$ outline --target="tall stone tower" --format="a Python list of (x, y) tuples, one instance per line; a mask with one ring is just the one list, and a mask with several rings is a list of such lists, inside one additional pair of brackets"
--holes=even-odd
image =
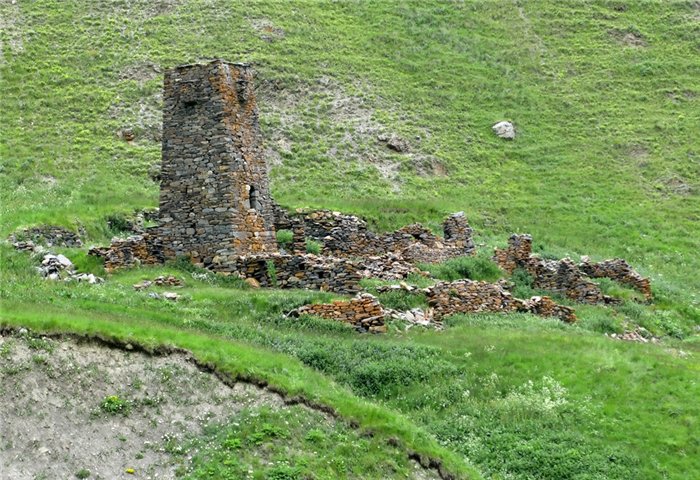
[(204, 64), (183, 65), (164, 72), (164, 101), (159, 233), (166, 257), (189, 256), (194, 262), (206, 265), (225, 263), (236, 256), (277, 251), (273, 213), (254, 90), (252, 69), (248, 65), (217, 60)]

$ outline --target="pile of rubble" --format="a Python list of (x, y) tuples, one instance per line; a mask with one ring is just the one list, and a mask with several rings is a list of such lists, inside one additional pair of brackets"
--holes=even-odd
[(515, 234), (510, 237), (508, 247), (504, 249), (495, 249), (494, 259), (501, 269), (509, 273), (513, 272), (516, 268), (522, 268), (533, 277), (534, 287), (561, 293), (571, 299), (584, 303), (592, 304), (601, 303), (617, 303), (618, 300), (603, 294), (598, 285), (591, 281), (591, 277), (605, 277), (628, 284), (642, 292), (647, 300), (651, 300), (651, 292), (649, 279), (643, 278), (623, 259), (608, 260), (598, 263), (592, 263), (584, 257), (584, 261), (578, 265), (568, 258), (560, 260), (548, 260), (532, 255), (532, 239), (530, 235), (521, 235)]
[(388, 330), (385, 324), (387, 313), (377, 299), (372, 294), (362, 293), (348, 301), (337, 301), (327, 304), (311, 304), (300, 307), (287, 315), (293, 317), (298, 317), (302, 315), (311, 315), (323, 318), (341, 321), (353, 325), (359, 332), (384, 333)]
[(422, 271), (414, 265), (405, 261), (402, 256), (392, 253), (387, 253), (380, 256), (373, 256), (362, 259), (359, 263), (360, 273), (363, 278), (373, 278), (385, 280), (399, 280), (407, 278), (410, 274), (427, 275), (427, 273)]
[(161, 293), (151, 292), (147, 295), (151, 298), (160, 300), (163, 299), (163, 300), (176, 301), (180, 298), (180, 295), (174, 292), (163, 292)]
[(442, 323), (434, 318), (434, 310), (431, 308), (424, 309), (420, 308), (415, 308), (405, 311), (401, 311), (390, 309), (385, 309), (385, 311), (390, 318), (408, 324), (405, 329), (409, 329), (414, 325), (433, 328), (437, 330), (442, 330), (443, 326)]
[(528, 300), (516, 299), (505, 287), (505, 282), (491, 283), (481, 281), (461, 280), (452, 282), (441, 282), (422, 290), (426, 295), (429, 304), (435, 311), (435, 317), (439, 319), (445, 316), (460, 313), (497, 312), (527, 312), (545, 316), (554, 316), (567, 323), (572, 323), (576, 321), (576, 317), (572, 308), (556, 304), (550, 297), (533, 297)]
[(31, 251), (35, 251), (38, 245), (49, 247), (56, 247), (79, 248), (83, 246), (82, 240), (78, 234), (62, 227), (49, 225), (44, 225), (21, 230), (8, 236), (8, 240), (17, 250)]
[(83, 282), (91, 284), (104, 283), (103, 279), (92, 274), (78, 273), (75, 268), (73, 263), (69, 259), (63, 255), (46, 254), (43, 258), (40, 266), (36, 267), (41, 276), (49, 280), (59, 281), (57, 280)]
[(104, 262), (104, 267), (107, 272), (111, 272), (120, 268), (127, 268), (142, 265), (150, 265), (163, 263), (165, 259), (163, 253), (162, 245), (157, 236), (149, 233), (142, 235), (137, 235), (131, 236), (125, 239), (117, 238), (113, 238), (110, 247), (91, 247), (87, 254), (103, 258)]
[(649, 331), (639, 326), (636, 330), (631, 331), (627, 331), (621, 334), (613, 333), (604, 335), (614, 339), (626, 341), (630, 341), (640, 343), (659, 343), (660, 341), (659, 337), (654, 337)]

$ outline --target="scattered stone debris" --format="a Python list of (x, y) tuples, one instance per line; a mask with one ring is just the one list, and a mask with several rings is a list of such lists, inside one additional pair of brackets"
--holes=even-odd
[(183, 281), (172, 275), (166, 276), (160, 276), (156, 278), (152, 281), (148, 280), (144, 280), (141, 282), (133, 285), (133, 288), (138, 291), (139, 290), (143, 290), (149, 288), (154, 285), (157, 286), (167, 286), (180, 287), (184, 286)]
[(387, 329), (385, 322), (387, 317), (387, 313), (377, 299), (373, 295), (366, 293), (360, 293), (354, 298), (348, 301), (335, 301), (329, 304), (311, 304), (300, 307), (287, 314), (291, 317), (298, 317), (302, 315), (311, 315), (334, 320), (338, 320), (353, 325), (359, 332), (382, 333), (386, 333)]
[(151, 298), (160, 300), (161, 299), (172, 301), (177, 301), (180, 297), (180, 295), (174, 292), (163, 292), (161, 293), (151, 292), (147, 295)]
[(509, 273), (513, 272), (516, 268), (522, 268), (533, 277), (534, 287), (561, 293), (570, 298), (577, 301), (590, 304), (603, 303), (618, 303), (619, 300), (603, 294), (599, 287), (590, 280), (591, 276), (599, 278), (606, 277), (629, 285), (643, 293), (647, 300), (651, 299), (650, 279), (644, 278), (631, 268), (627, 262), (621, 259), (607, 260), (593, 265), (585, 256), (583, 262), (577, 266), (572, 260), (567, 258), (560, 260), (548, 260), (532, 255), (532, 239), (530, 235), (522, 234), (514, 234), (510, 237), (507, 249), (495, 249), (494, 259), (501, 269)]
[(502, 121), (493, 125), (492, 129), (495, 134), (501, 138), (512, 140), (514, 139), (516, 134), (514, 126), (511, 122), (506, 121)]
[(634, 330), (625, 332), (621, 334), (613, 333), (604, 335), (614, 339), (626, 341), (630, 341), (640, 343), (653, 343), (655, 344), (660, 343), (660, 339), (654, 336), (647, 330), (642, 327), (639, 327)]
[(522, 300), (514, 297), (505, 287), (505, 282), (491, 283), (464, 279), (452, 282), (441, 282), (422, 290), (426, 295), (430, 306), (434, 309), (436, 318), (441, 320), (444, 316), (461, 313), (496, 312), (528, 312), (543, 316), (554, 316), (567, 323), (572, 323), (576, 321), (576, 317), (572, 308), (556, 304), (551, 298), (545, 296), (541, 297), (533, 297), (528, 300)]
[(16, 249), (21, 250), (34, 251), (38, 245), (49, 247), (81, 248), (83, 244), (79, 234), (62, 227), (49, 225), (28, 228), (11, 234), (8, 239)]
[(413, 292), (422, 291), (418, 287), (402, 282), (398, 283), (400, 284), (386, 285), (379, 286), (375, 289), (380, 293), (384, 293), (388, 292), (401, 291)]
[(414, 265), (405, 261), (400, 255), (393, 253), (388, 253), (384, 255), (368, 257), (360, 262), (360, 273), (363, 278), (373, 278), (385, 280), (398, 280), (407, 278), (410, 274), (429, 275), (422, 271)]
[(56, 255), (52, 254), (46, 254), (43, 258), (41, 264), (37, 269), (41, 276), (49, 280), (59, 281), (57, 280), (83, 282), (91, 284), (104, 283), (103, 279), (92, 274), (78, 273), (73, 264), (68, 258), (61, 254)]
[(436, 330), (443, 330), (443, 323), (434, 319), (434, 310), (431, 308), (425, 309), (419, 308), (415, 308), (407, 311), (399, 311), (391, 309), (385, 310), (390, 318), (396, 320), (407, 323), (406, 330), (410, 329), (412, 326), (416, 325), (424, 327), (430, 327)]

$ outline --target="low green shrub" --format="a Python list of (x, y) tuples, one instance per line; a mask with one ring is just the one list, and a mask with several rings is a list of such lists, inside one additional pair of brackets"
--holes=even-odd
[(117, 395), (112, 395), (104, 398), (100, 404), (100, 409), (105, 413), (114, 415), (118, 414), (127, 415), (131, 408), (131, 403)]
[(493, 260), (484, 252), (480, 252), (475, 256), (465, 256), (454, 258), (438, 264), (424, 264), (420, 267), (429, 272), (434, 277), (442, 280), (451, 281), (461, 279), (465, 279), (489, 281), (495, 281), (502, 277), (503, 273)]
[(276, 238), (277, 242), (280, 247), (285, 247), (293, 242), (293, 231), (283, 229), (276, 232)]
[(312, 239), (307, 238), (306, 241), (306, 252), (308, 253), (317, 255), (320, 254), (322, 248), (322, 244)]

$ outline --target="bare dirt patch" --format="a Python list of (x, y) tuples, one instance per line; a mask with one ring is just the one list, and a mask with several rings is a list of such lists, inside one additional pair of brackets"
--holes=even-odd
[(257, 31), (261, 39), (270, 42), (284, 38), (285, 34), (283, 29), (273, 24), (269, 19), (263, 18), (259, 18), (255, 19), (249, 19), (252, 28)]
[[(380, 109), (391, 116), (395, 114), (391, 106), (377, 104), (380, 100), (373, 95), (371, 85), (359, 79), (352, 86), (344, 86), (331, 77), (321, 77), (314, 84), (298, 85), (293, 89), (281, 87), (273, 82), (263, 82), (258, 92), (261, 118), (274, 122), (271, 127), (263, 128), (268, 163), (272, 166), (281, 164), (293, 149), (295, 136), (300, 132), (315, 130), (319, 131), (328, 130), (322, 137), (333, 139), (324, 153), (328, 158), (340, 163), (356, 162), (374, 167), (382, 178), (391, 184), (395, 191), (400, 191), (401, 185), (400, 172), (404, 164), (416, 174), (424, 176), (443, 175), (447, 170), (440, 160), (423, 149), (423, 140), (431, 137), (429, 131), (420, 128), (419, 135), (401, 136), (389, 125), (377, 118), (376, 112)], [(391, 139), (401, 138), (400, 148), (391, 147)]]
[(74, 478), (77, 472), (89, 471), (92, 478), (117, 479), (135, 478), (128, 470), (132, 468), (139, 478), (175, 478), (174, 467), (163, 443), (198, 434), (207, 424), (225, 421), (241, 409), (265, 406), (277, 409), (286, 408), (282, 399), (277, 395), (249, 384), (237, 383), (232, 387), (225, 385), (211, 373), (202, 372), (184, 353), (158, 357), (67, 340), (53, 340), (25, 336), (0, 336), (0, 422), (2, 426), (0, 446), (0, 468), (4, 477), (17, 480), (40, 478)]
[(615, 39), (621, 46), (641, 48), (647, 46), (647, 42), (642, 35), (634, 32), (615, 30), (609, 32), (613, 39)]
[[(152, 355), (139, 352), (126, 344), (126, 350), (85, 339), (38, 337), (24, 330), (19, 333), (0, 332), (0, 434), (0, 478), (17, 480), (66, 478), (115, 479), (175, 479), (188, 472), (187, 464), (210, 444), (212, 429), (226, 428), (269, 411), (288, 419), (299, 415), (300, 409), (308, 412), (305, 429), (338, 429), (341, 433), (349, 427), (320, 407), (309, 407), (293, 399), (285, 401), (278, 393), (248, 383), (223, 381), (215, 373), (202, 369), (187, 352)], [(410, 459), (410, 478), (430, 480), (441, 478), (436, 470), (421, 467), (415, 459)], [(269, 445), (252, 455), (264, 466), (272, 461), (264, 457)], [(359, 432), (347, 441), (358, 441)]]

